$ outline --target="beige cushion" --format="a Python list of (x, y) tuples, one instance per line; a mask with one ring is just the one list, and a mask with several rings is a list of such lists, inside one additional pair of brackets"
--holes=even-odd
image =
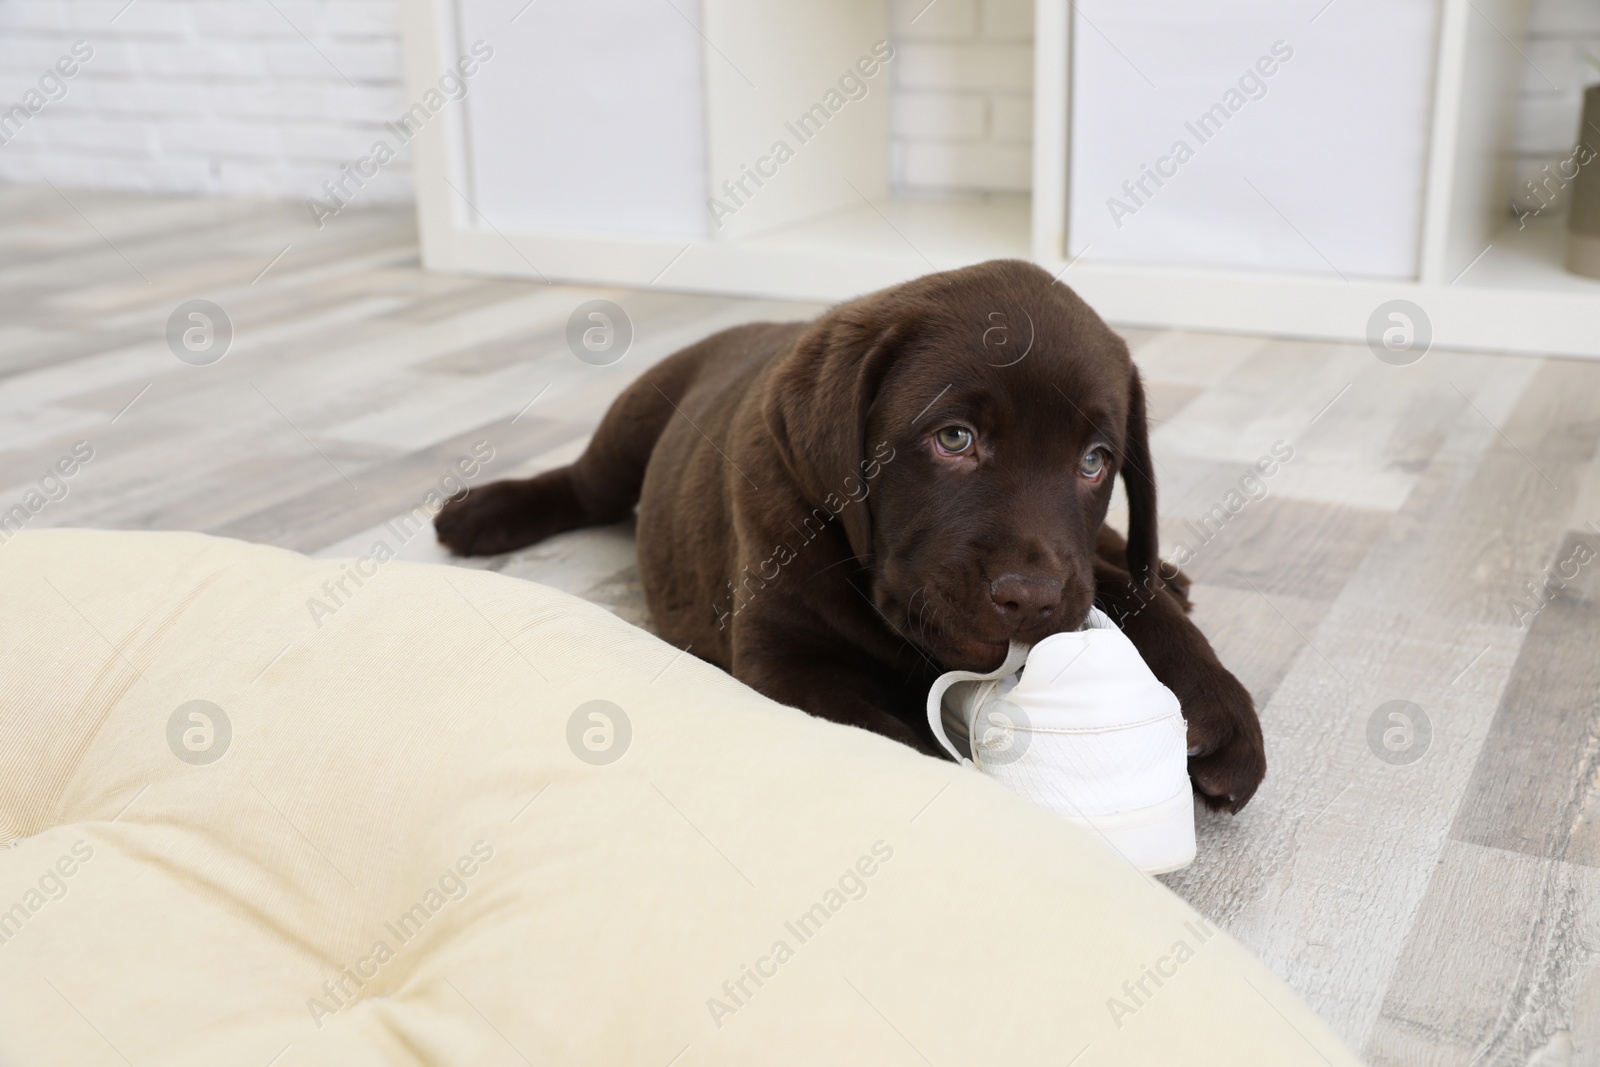
[[(196, 534), (37, 531), (0, 546), (0, 842), (0, 1063), (145, 1065), (676, 1064), (1340, 1064), (1355, 1062), (1279, 980), (1170, 893), (1084, 834), (973, 772), (772, 703), (715, 669), (571, 596), (495, 574), (399, 562), (369, 563), (358, 587), (348, 565)], [(626, 753), (606, 766), (578, 759), (568, 719), (590, 700), (613, 701), (632, 724)], [(216, 705), (206, 719), (169, 720), (192, 700)]]

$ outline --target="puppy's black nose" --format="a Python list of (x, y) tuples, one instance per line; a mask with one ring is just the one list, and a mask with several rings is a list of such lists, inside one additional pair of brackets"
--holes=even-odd
[(1062, 580), (1048, 577), (1008, 573), (993, 579), (990, 584), (990, 596), (1001, 615), (1007, 622), (1022, 626), (1044, 619), (1051, 615), (1060, 603), (1063, 586)]

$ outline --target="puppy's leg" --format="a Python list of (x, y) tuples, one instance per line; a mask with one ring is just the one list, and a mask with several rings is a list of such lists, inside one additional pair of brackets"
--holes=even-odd
[(639, 499), (645, 468), (659, 435), (675, 411), (666, 397), (679, 397), (693, 377), (694, 363), (681, 359), (682, 352), (650, 369), (619, 396), (608, 410), (583, 455), (573, 464), (526, 479), (499, 481), (470, 491), (466, 496), (447, 504), (434, 519), (438, 540), (457, 555), (492, 555), (523, 547), (565, 530), (620, 521), (628, 516)]
[(1188, 726), (1189, 770), (1193, 784), (1209, 808), (1237, 812), (1250, 800), (1267, 771), (1261, 726), (1249, 692), (1219, 661), (1208, 640), (1185, 614), (1188, 606), (1186, 578), (1180, 594), (1167, 586), (1151, 589), (1137, 587), (1131, 580), (1120, 552), (1120, 537), (1111, 531), (1102, 531), (1096, 559), (1096, 604), (1116, 621), (1158, 679), (1178, 696)]
[[(902, 743), (923, 754), (943, 759), (948, 758), (921, 720), (920, 704), (914, 708), (905, 701), (904, 687), (870, 669), (856, 665), (848, 648), (812, 654), (792, 650), (808, 643), (806, 635), (773, 631), (754, 641), (745, 633), (736, 644), (732, 673), (735, 677), (773, 700), (807, 712), (819, 718), (872, 731)], [(903, 704), (900, 716), (889, 709)], [(777, 651), (789, 644), (791, 652)], [(907, 720), (915, 713), (916, 725)], [(928, 689), (921, 687), (920, 692), (924, 698)]]
[(861, 693), (862, 679), (825, 676), (826, 664), (790, 661), (780, 664), (769, 664), (761, 672), (734, 675), (775, 701), (800, 709), (822, 719), (871, 731), (899, 742), (923, 754), (943, 759), (948, 758), (931, 739)]

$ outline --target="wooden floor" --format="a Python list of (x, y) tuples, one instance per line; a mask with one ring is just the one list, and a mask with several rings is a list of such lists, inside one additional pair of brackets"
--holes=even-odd
[[(1129, 329), (1126, 333), (1152, 386), (1165, 553), (1189, 553), (1199, 622), (1256, 697), (1267, 731), (1270, 777), (1240, 817), (1202, 815), (1199, 861), (1167, 882), (1271, 965), (1372, 1064), (1600, 1064), (1600, 377), (1600, 363), (1436, 353), (1409, 367), (1387, 366), (1364, 347)], [(481, 440), (496, 450), (479, 481), (546, 468), (575, 456), (612, 396), (646, 365), (707, 332), (750, 319), (811, 317), (817, 306), (423, 275), (409, 211), (345, 211), (318, 231), (303, 206), (117, 195), (46, 187), (0, 190), (0, 511), (22, 501), (49, 467), (85, 440), (94, 454), (31, 524), (201, 530), (327, 555), (363, 553)], [(473, 563), (569, 589), (646, 625), (628, 527), (575, 533), (507, 558)], [(620, 364), (595, 368), (572, 357), (564, 341), (568, 314), (595, 296), (617, 301), (632, 320), (636, 340)], [(199, 297), (222, 306), (236, 333), (225, 359), (205, 367), (178, 361), (164, 336), (176, 306)], [(1294, 454), (1272, 477), (1234, 490), (1275, 446)], [(1564, 567), (1568, 579), (1539, 611), (1528, 591)], [(443, 559), (425, 534), (404, 545), (406, 558)]]

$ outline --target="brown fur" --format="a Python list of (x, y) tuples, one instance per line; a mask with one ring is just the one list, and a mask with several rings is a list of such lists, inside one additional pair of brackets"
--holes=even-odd
[[(577, 463), (530, 479), (491, 484), (446, 507), (435, 520), (440, 541), (462, 555), (504, 552), (574, 527), (622, 520), (638, 505), (639, 564), (649, 606), (660, 633), (776, 700), (834, 721), (864, 727), (938, 756), (922, 710), (929, 686), (943, 670), (997, 667), (1010, 639), (1031, 642), (1080, 624), (1094, 601), (1117, 620), (1156, 675), (1178, 695), (1188, 722), (1191, 778), (1208, 805), (1237, 811), (1251, 798), (1265, 772), (1264, 744), (1252, 701), (1187, 616), (1187, 578), (1158, 564), (1156, 501), (1142, 386), (1125, 344), (1073, 293), (1034, 265), (995, 261), (926, 277), (840, 305), (809, 324), (751, 324), (717, 333), (650, 368), (616, 400)], [(1118, 473), (1129, 500), (1129, 539), (1102, 525)], [(976, 431), (971, 454), (952, 457), (937, 450), (934, 435), (952, 425)], [(1079, 473), (1086, 451), (1103, 448), (1106, 470), (1094, 479)]]

